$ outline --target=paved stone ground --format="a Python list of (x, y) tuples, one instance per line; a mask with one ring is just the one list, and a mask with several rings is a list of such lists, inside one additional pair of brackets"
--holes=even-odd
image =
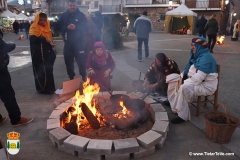
[[(46, 129), (46, 122), (52, 111), (55, 107), (53, 103), (56, 97), (51, 95), (41, 95), (36, 92), (34, 83), (34, 79), (30, 62), (31, 60), (29, 54), (21, 51), (29, 51), (29, 44), (28, 40), (18, 41), (18, 36), (10, 33), (4, 35), (4, 39), (13, 41), (17, 44), (17, 48), (11, 53), (11, 63), (9, 66), (12, 78), (12, 83), (16, 93), (16, 97), (22, 112), (23, 116), (30, 116), (34, 118), (34, 122), (28, 125), (16, 128), (12, 127), (9, 121), (0, 126), (0, 135), (5, 143), (7, 139), (6, 134), (13, 130), (20, 133), (21, 149), (17, 155), (10, 155), (10, 160), (54, 160), (69, 159), (74, 160), (78, 158), (60, 151), (52, 145), (48, 137), (48, 133)], [(220, 144), (214, 143), (207, 139), (205, 135), (205, 125), (203, 117), (204, 113), (199, 117), (195, 117), (195, 109), (191, 106), (192, 117), (191, 121), (176, 125), (170, 124), (169, 133), (163, 148), (155, 152), (154, 154), (142, 159), (143, 160), (168, 159), (240, 159), (240, 128), (236, 129), (233, 135), (231, 143), (227, 144)], [(136, 41), (123, 43), (127, 47), (123, 50), (110, 51), (117, 65), (113, 73), (112, 86), (113, 90), (132, 91), (131, 81), (138, 78), (140, 70), (144, 74), (154, 59), (154, 55), (159, 52), (164, 52), (178, 63), (182, 71), (189, 57), (190, 44), (192, 36), (184, 35), (186, 36), (157, 33), (150, 34), (150, 57), (147, 59), (143, 58), (142, 62), (137, 62), (137, 45)], [(219, 91), (219, 101), (227, 106), (229, 113), (239, 118), (240, 112), (239, 104), (240, 100), (239, 86), (240, 77), (238, 73), (240, 66), (239, 60), (240, 48), (240, 43), (230, 41), (230, 37), (226, 37), (225, 45), (216, 45), (213, 55), (221, 66), (220, 84)], [(54, 74), (56, 87), (60, 88), (63, 81), (69, 80), (68, 79), (62, 53), (58, 53), (54, 68)], [(235, 153), (235, 156), (189, 156), (189, 152), (197, 153), (214, 152)], [(7, 116), (7, 113), (2, 102), (0, 102), (0, 113)], [(176, 115), (171, 112), (169, 107), (164, 106), (168, 113), (170, 119)], [(63, 44), (60, 40), (56, 42), (58, 50), (61, 50)]]

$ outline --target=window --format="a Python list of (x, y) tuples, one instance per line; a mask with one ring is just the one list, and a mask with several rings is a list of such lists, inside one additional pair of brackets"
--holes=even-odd
[(164, 21), (165, 19), (165, 14), (161, 13), (160, 12), (158, 21)]
[(82, 5), (82, 1), (80, 1), (78, 0), (77, 3), (77, 5)]
[(94, 1), (94, 8), (98, 8), (98, 1)]
[(90, 3), (90, 1), (85, 1), (85, 5), (87, 5), (87, 7)]

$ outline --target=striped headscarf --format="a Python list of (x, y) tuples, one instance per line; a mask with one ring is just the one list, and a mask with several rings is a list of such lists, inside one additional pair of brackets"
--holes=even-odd
[(216, 61), (212, 55), (210, 53), (208, 48), (207, 47), (207, 42), (205, 38), (202, 37), (192, 38), (192, 43), (194, 43), (196, 47), (196, 50), (194, 54), (191, 49), (190, 58), (187, 65), (186, 66), (184, 70), (184, 75), (187, 75), (189, 71), (190, 66), (193, 64), (194, 64), (194, 67), (203, 72), (208, 74), (211, 73), (216, 73), (217, 71), (217, 65)]
[(193, 37), (192, 42), (195, 43), (199, 44), (206, 48), (208, 47), (208, 43), (207, 43), (206, 39), (201, 37), (202, 38), (197, 37), (199, 38), (194, 38)]

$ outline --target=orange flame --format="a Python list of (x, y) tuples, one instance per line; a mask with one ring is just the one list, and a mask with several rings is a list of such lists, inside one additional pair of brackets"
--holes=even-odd
[(115, 117), (119, 119), (123, 118), (127, 118), (127, 115), (131, 112), (128, 110), (127, 109), (124, 105), (122, 99), (119, 103), (122, 108), (122, 111), (120, 113), (112, 115)]
[(217, 38), (217, 44), (223, 44), (224, 38), (225, 40), (225, 35), (222, 36), (218, 37)]
[(122, 109), (122, 114), (125, 115), (126, 115), (128, 110), (126, 110), (128, 109), (124, 106), (123, 101), (121, 101), (119, 102), (120, 106), (124, 109)]
[(74, 102), (72, 106), (76, 110), (71, 113), (69, 111), (68, 118), (68, 122), (70, 122), (72, 114), (73, 115), (78, 115), (77, 117), (77, 121), (78, 127), (82, 124), (86, 124), (87, 122), (87, 121), (80, 107), (79, 107), (81, 103), (85, 103), (89, 108), (95, 117), (96, 116), (101, 117), (97, 115), (100, 113), (97, 113), (96, 105), (96, 101), (93, 100), (93, 97), (94, 95), (99, 93), (100, 89), (99, 85), (96, 83), (95, 83), (92, 85), (90, 85), (90, 80), (91, 79), (87, 78), (87, 81), (83, 83), (83, 95), (80, 95), (80, 91), (78, 90), (75, 95), (75, 96), (72, 101)]

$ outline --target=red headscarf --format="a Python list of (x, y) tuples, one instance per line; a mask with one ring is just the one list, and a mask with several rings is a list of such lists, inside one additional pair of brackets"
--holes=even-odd
[[(101, 42), (96, 42), (94, 45), (93, 53), (95, 61), (100, 65), (102, 65), (102, 66), (106, 64), (106, 60), (108, 56), (107, 52), (105, 48), (105, 45)], [(103, 50), (103, 54), (100, 56), (97, 55), (95, 50), (98, 48), (102, 48)]]

